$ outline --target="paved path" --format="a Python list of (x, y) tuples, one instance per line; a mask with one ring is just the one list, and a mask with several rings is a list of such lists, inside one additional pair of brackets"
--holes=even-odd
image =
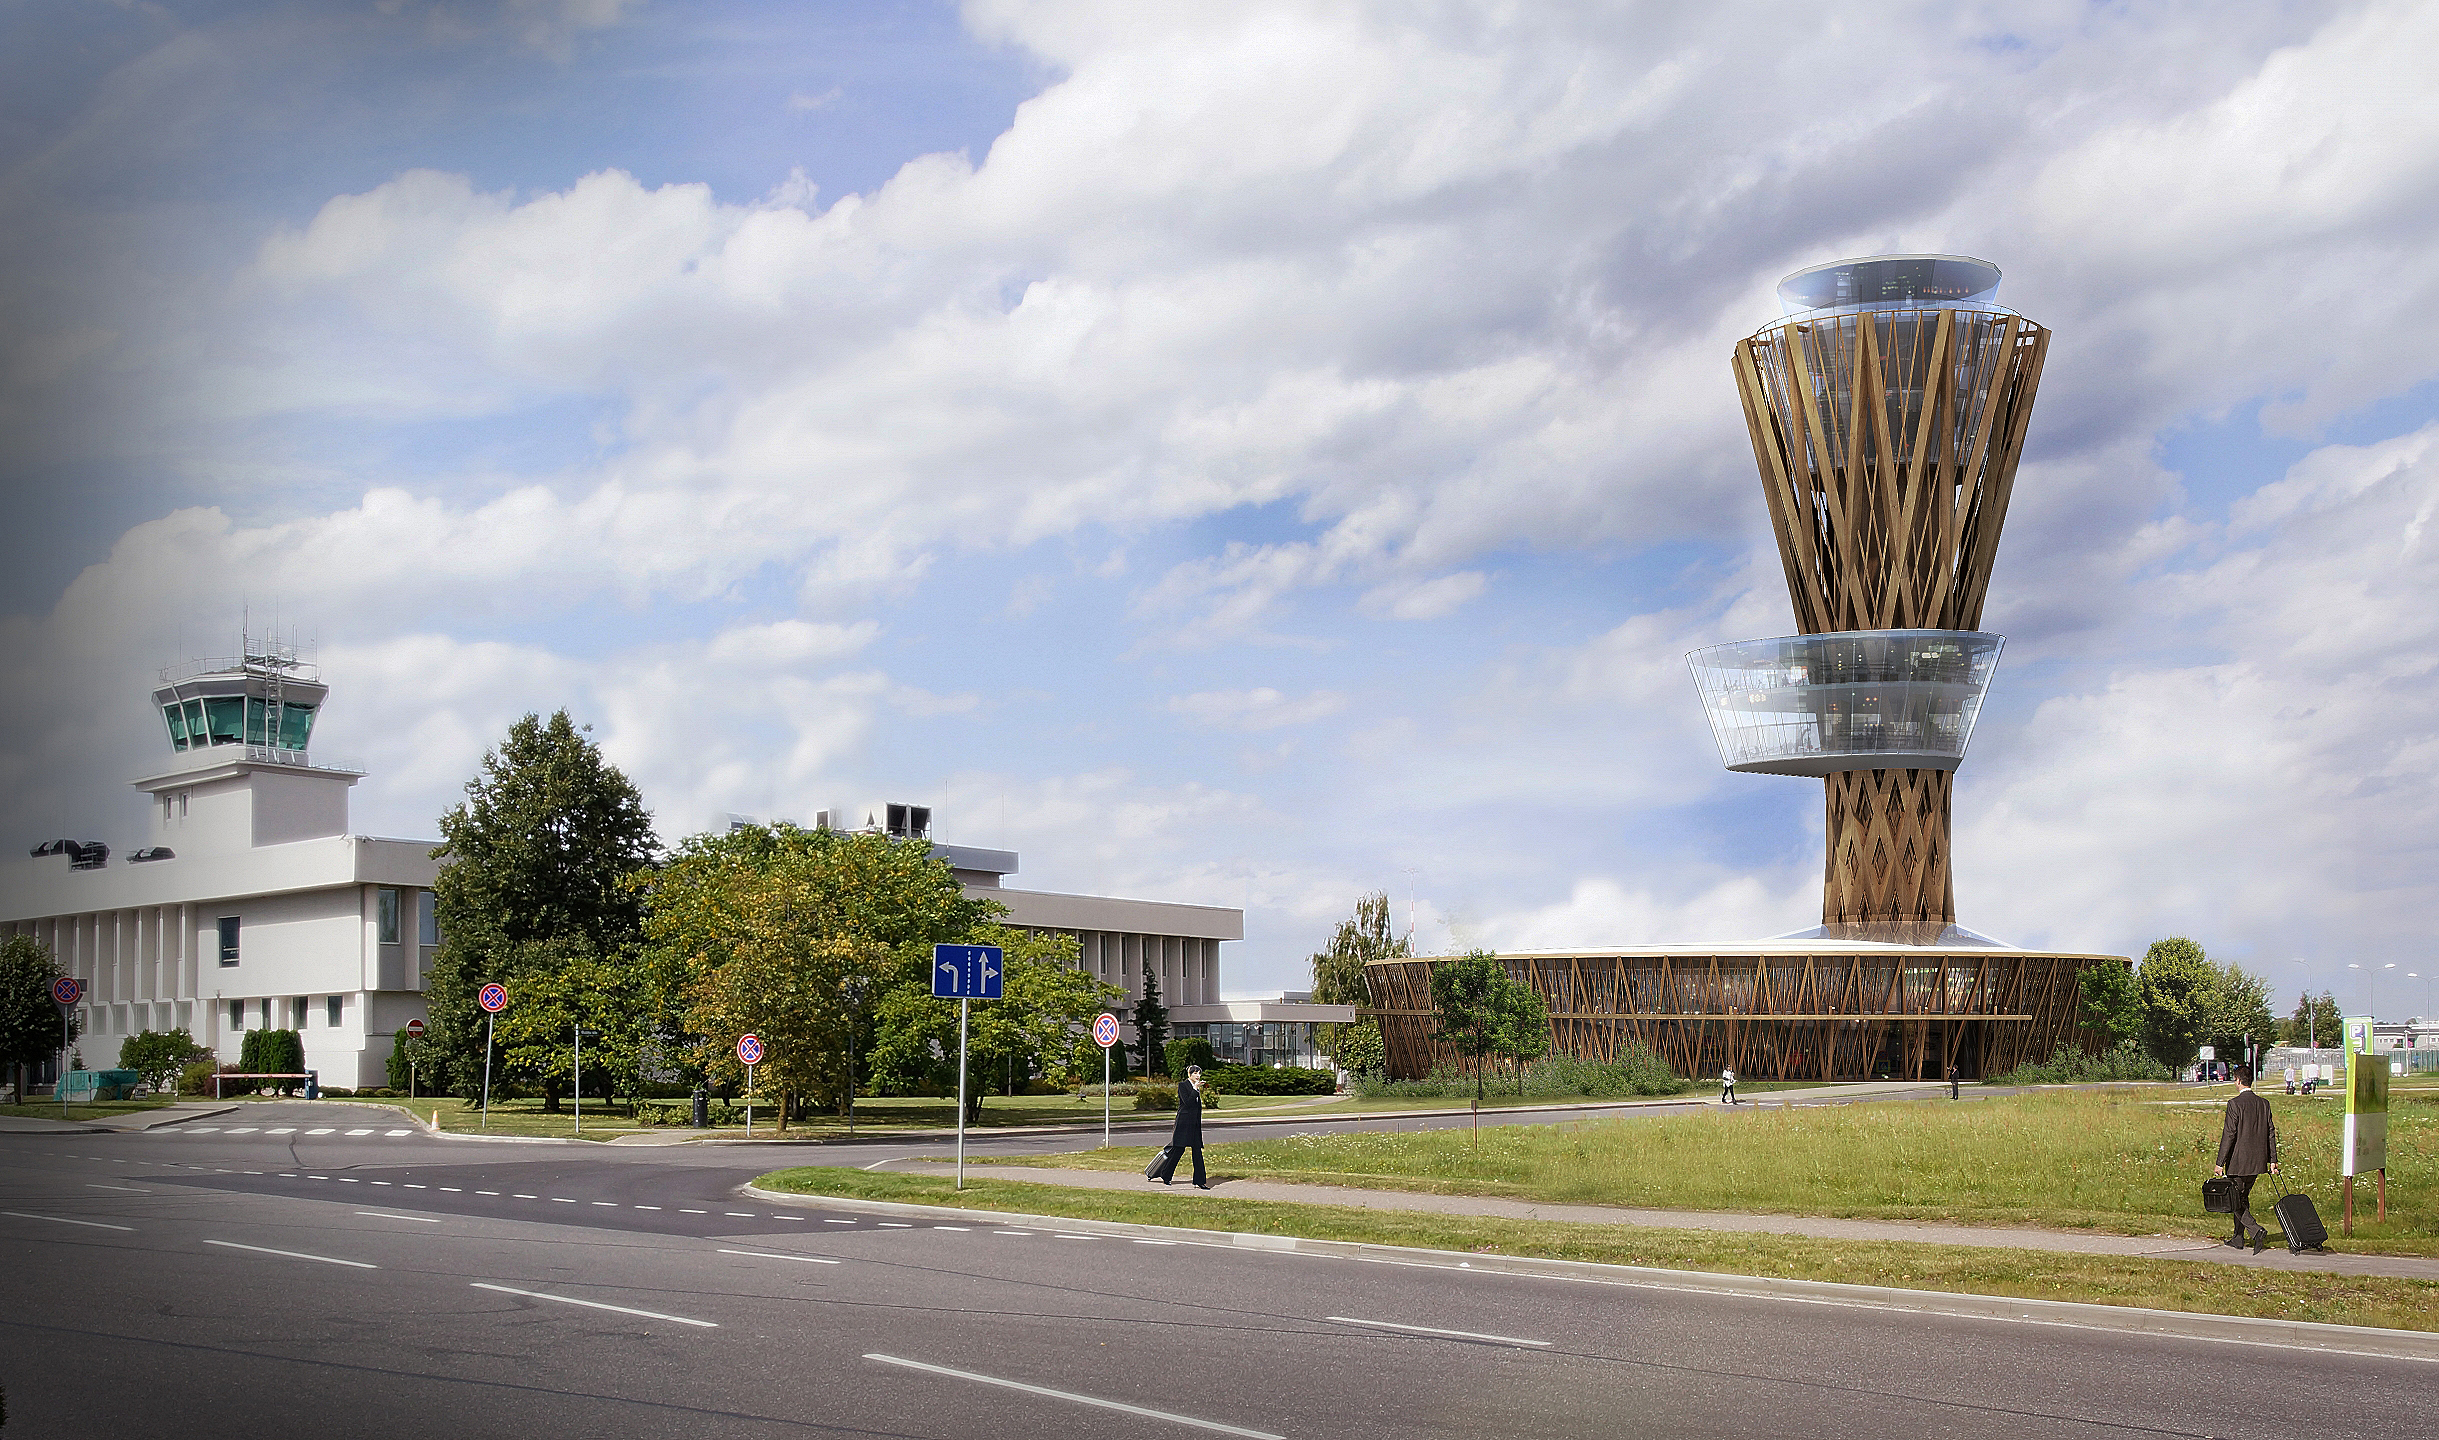
[[(2277, 1245), (2257, 1255), (2226, 1246), (2222, 1241), (2188, 1236), (2128, 1236), (2101, 1233), (1938, 1223), (1555, 1204), (1495, 1198), (1234, 1179), (1219, 1181), (1209, 1194), (1215, 1197), (1554, 1222), (1789, 1235), (1845, 1240), (1872, 1240), (2202, 1261), (2267, 1269), (2384, 1276), (2439, 1281), (2439, 1258), (2338, 1253), (2293, 1255)], [(1133, 1173), (1026, 1166), (993, 1165), (969, 1168), (969, 1176), (1087, 1189), (1129, 1191), (1150, 1189), (1150, 1183)], [(896, 1173), (944, 1175), (954, 1168), (934, 1161), (899, 1161), (886, 1167)], [(1179, 1185), (1171, 1193), (1197, 1196), (1190, 1186)]]

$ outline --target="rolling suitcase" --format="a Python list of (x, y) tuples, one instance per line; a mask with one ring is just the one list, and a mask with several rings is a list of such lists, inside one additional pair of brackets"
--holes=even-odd
[(1160, 1173), (1164, 1166), (1171, 1163), (1171, 1147), (1164, 1146), (1154, 1156), (1144, 1169), (1144, 1177), (1148, 1180), (1160, 1179)]
[(2326, 1251), (2327, 1233), (2310, 1198), (2302, 1194), (2290, 1194), (2279, 1198), (2274, 1208), (2291, 1253), (2302, 1253), (2307, 1250)]

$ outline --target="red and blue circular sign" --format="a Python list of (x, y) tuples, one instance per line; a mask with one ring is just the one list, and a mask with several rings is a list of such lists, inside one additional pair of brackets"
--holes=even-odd
[(763, 1044), (757, 1035), (749, 1033), (741, 1037), (737, 1043), (736, 1052), (741, 1061), (748, 1066), (759, 1064), (763, 1057), (764, 1051)]
[(478, 993), (478, 1003), (485, 1012), (496, 1013), (504, 1009), (507, 1003), (507, 993), (504, 986), (496, 982), (484, 984)]
[(1119, 1021), (1113, 1013), (1103, 1012), (1095, 1020), (1093, 1026), (1093, 1036), (1097, 1044), (1105, 1048), (1113, 1046), (1117, 1041), (1119, 1033)]
[(55, 979), (50, 991), (56, 1003), (63, 1006), (74, 1006), (81, 1002), (84, 991), (84, 986), (81, 980), (71, 977), (62, 976)]

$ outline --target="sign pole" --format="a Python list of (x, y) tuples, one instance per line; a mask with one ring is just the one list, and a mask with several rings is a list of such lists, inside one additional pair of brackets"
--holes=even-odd
[(1111, 1142), (1111, 1052), (1109, 1047), (1104, 1046), (1104, 1137), (1103, 1148), (1108, 1148)]
[(956, 1189), (962, 1191), (967, 1082), (967, 1056), (969, 999), (960, 997), (958, 1100), (956, 1146)]
[(492, 1046), (496, 1013), (487, 1014), (486, 1025), (486, 1045), (483, 1080), (481, 1128), (487, 1130)]
[(574, 1122), (574, 1134), (581, 1136), (581, 1045), (582, 1029), (580, 1020), (574, 1028), (573, 1090)]
[(748, 1063), (745, 1067), (746, 1075), (745, 1100), (745, 1133), (748, 1139), (752, 1136), (753, 1073), (755, 1067)]

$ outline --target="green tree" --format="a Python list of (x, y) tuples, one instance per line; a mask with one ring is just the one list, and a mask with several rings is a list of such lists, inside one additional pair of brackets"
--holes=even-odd
[(186, 1029), (180, 1028), (165, 1032), (145, 1031), (129, 1037), (120, 1046), (118, 1068), (138, 1071), (149, 1088), (157, 1092), (171, 1088), (180, 1072), (192, 1061), (208, 1056), (210, 1052), (195, 1042)]
[(2248, 1037), (2256, 1045), (2270, 1044), (2277, 1026), (2267, 1003), (2267, 982), (2232, 964), (2213, 967), (2213, 979), (2203, 1005), (2203, 1043), (2213, 1044), (2222, 1058), (2241, 1055)]
[[(968, 943), (1000, 946), (1005, 956), (1002, 999), (972, 1002), (969, 1016), (967, 1109), (969, 1123), (980, 1119), (982, 1095), (991, 1088), (1006, 1090), (1038, 1073), (1065, 1081), (1082, 1072), (1099, 1073), (1098, 1046), (1091, 1042), (1089, 1028), (1093, 1015), (1119, 997), (1117, 989), (1077, 969), (1075, 938), (988, 925), (977, 927)], [(875, 1079), (887, 1077), (894, 1087), (955, 1093), (957, 1053), (957, 1005), (929, 995), (927, 979), (922, 987), (903, 986), (885, 995), (872, 1049)]]
[(2220, 978), (2199, 944), (2185, 937), (2172, 937), (2154, 942), (2147, 950), (2136, 976), (2142, 1007), (2140, 1042), (2148, 1055), (2174, 1071), (2193, 1062), (2208, 1026), (2208, 1008)]
[(1143, 975), (1143, 994), (1134, 1006), (1133, 1018), (1137, 1034), (1136, 1048), (1141, 1058), (1141, 1066), (1144, 1074), (1167, 1074), (1165, 1050), (1168, 1037), (1168, 1010), (1161, 1000), (1156, 972), (1147, 965)]
[(80, 1016), (71, 1011), (63, 1029), (62, 1013), (52, 997), (52, 983), (64, 974), (47, 946), (30, 936), (18, 935), (0, 939), (0, 1062), (7, 1066), (18, 1104), (27, 1101), (24, 1069), (72, 1044), (82, 1028)]
[(485, 1024), (475, 995), (487, 981), (508, 986), (513, 1007), (523, 992), (563, 993), (568, 982), (553, 970), (577, 955), (620, 964), (638, 942), (643, 898), (630, 879), (653, 863), (659, 852), (641, 796), (623, 774), (605, 760), (586, 732), (562, 709), (546, 721), (531, 713), (516, 722), (465, 788), (467, 798), (439, 821), (444, 843), (432, 853), (444, 863), (435, 885), (435, 908), (442, 938), (427, 991), (429, 1018), (421, 1061), (433, 1076), (433, 1088), (472, 1098), (481, 1088)]
[(1506, 969), (1493, 952), (1477, 949), (1458, 959), (1436, 964), (1431, 969), (1430, 992), (1435, 1018), (1434, 1036), (1474, 1062), (1477, 1084), (1473, 1110), (1477, 1130), (1486, 1061), (1493, 1055), (1520, 1055), (1537, 1042), (1527, 1033), (1536, 1026), (1544, 1035), (1533, 1055), (1546, 1051), (1547, 1012), (1538, 994), (1508, 978)]
[(2142, 1032), (2144, 1011), (2140, 988), (2133, 967), (2110, 964), (2083, 968), (2078, 977), (2083, 1025), (2106, 1036), (2105, 1049), (2135, 1038)]
[[(757, 1086), (844, 1110), (855, 1082), (847, 1067), (854, 1051), (895, 1084), (925, 1086), (937, 1059), (927, 1047), (937, 1028), (928, 986), (933, 946), (973, 942), (1002, 907), (966, 897), (947, 866), (924, 845), (871, 833), (807, 830), (782, 823), (689, 838), (665, 866), (635, 881), (645, 898), (645, 957), (650, 989), (706, 1075), (725, 1084), (743, 1079), (733, 1044), (748, 1030), (763, 1037), (768, 1057), (757, 1071)], [(907, 1031), (905, 1044), (883, 1044), (892, 1031)], [(954, 1007), (948, 1007), (950, 1039), (954, 1039)]]
[(1336, 1033), (1332, 1042), (1335, 1048), (1328, 1051), (1335, 1064), (1358, 1075), (1371, 1076), (1385, 1071), (1386, 1045), (1377, 1020), (1367, 1019), (1352, 1024), (1334, 1027)]
[[(1374, 961), (1409, 957), (1408, 939), (1393, 933), (1390, 901), (1385, 892), (1374, 892), (1358, 899), (1353, 915), (1340, 923), (1327, 946), (1309, 957), (1314, 1003), (1366, 1006), (1370, 1003), (1364, 968)], [(1345, 1027), (1333, 1024), (1321, 1027), (1317, 1037), (1321, 1050), (1336, 1056)]]
[(2281, 1026), (2280, 1043), (2290, 1046), (2318, 1046), (2335, 1047), (2342, 1032), (2342, 1014), (2331, 992), (2325, 990), (2320, 997), (2312, 997), (2306, 992), (2299, 993), (2298, 1004), (2290, 1017)]
[(640, 1052), (647, 1039), (651, 1010), (646, 998), (644, 973), (632, 948), (607, 957), (594, 951), (587, 936), (573, 934), (524, 942), (510, 951), (502, 972), (513, 977), (509, 1004), (496, 1018), (498, 1078), (543, 1090), (546, 1110), (557, 1111), (562, 1096), (573, 1094), (576, 1077), (575, 1028), (580, 1024), (597, 1037), (585, 1040), (581, 1064), (587, 1092), (609, 1098), (640, 1091)]
[(1496, 1047), (1499, 1054), (1515, 1062), (1518, 1068), (1518, 1094), (1524, 1094), (1524, 1067), (1549, 1052), (1552, 1042), (1552, 1033), (1546, 1001), (1529, 986), (1509, 980), (1501, 998), (1501, 1015)]

